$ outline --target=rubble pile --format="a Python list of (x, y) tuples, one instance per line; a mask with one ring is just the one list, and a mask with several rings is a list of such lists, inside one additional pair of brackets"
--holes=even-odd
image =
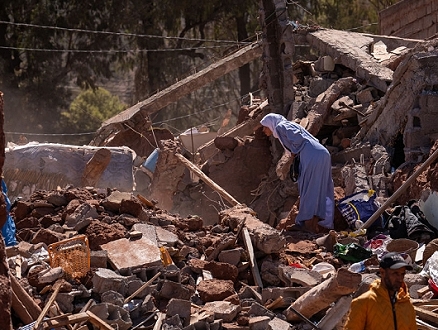
[[(195, 215), (183, 218), (157, 208), (155, 203), (143, 197), (117, 191), (69, 187), (52, 191), (37, 191), (27, 200), (16, 200), (11, 211), (16, 220), (18, 245), (6, 249), (11, 276), (13, 294), (13, 317), (16, 327), (39, 322), (44, 328), (71, 325), (78, 329), (209, 329), (309, 329), (309, 323), (324, 329), (340, 328), (353, 293), (358, 293), (376, 269), (370, 266), (366, 275), (347, 270), (352, 262), (334, 255), (335, 244), (364, 243), (367, 237), (332, 231), (327, 235), (298, 232), (279, 231), (260, 221), (253, 210), (241, 204), (220, 212), (217, 224), (205, 226), (202, 219)], [(408, 283), (425, 297), (428, 290), (427, 279), (420, 274), (412, 274)]]

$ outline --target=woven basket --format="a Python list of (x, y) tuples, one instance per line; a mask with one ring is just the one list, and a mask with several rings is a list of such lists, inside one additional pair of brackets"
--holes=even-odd
[(434, 252), (438, 251), (438, 238), (434, 238), (436, 239), (431, 240), (425, 247), (424, 249), (422, 262), (424, 266), (426, 262), (431, 256), (432, 256)]
[(415, 262), (416, 257), (416, 253), (418, 249), (419, 245), (418, 242), (405, 238), (401, 238), (399, 239), (395, 239), (391, 241), (387, 244), (386, 248), (388, 252), (393, 252), (404, 253), (409, 255), (413, 263)]

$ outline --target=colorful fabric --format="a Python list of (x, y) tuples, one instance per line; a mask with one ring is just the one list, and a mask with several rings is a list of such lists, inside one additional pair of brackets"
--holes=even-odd
[[(387, 289), (381, 284), (381, 280), (379, 279), (371, 283), (369, 291), (366, 292), (352, 301), (350, 312), (343, 330), (395, 330), (392, 306)], [(397, 324), (397, 330), (417, 330), (415, 311), (410, 299), (405, 282), (397, 294), (397, 299), (395, 303), (395, 309)]]
[(300, 154), (299, 176), (297, 181), (300, 195), (300, 199), (299, 212), (295, 220), (296, 224), (303, 225), (304, 221), (309, 220), (316, 216), (322, 219), (318, 224), (329, 229), (333, 228), (334, 206), (335, 208), (334, 193), (334, 184), (332, 179), (331, 158), (330, 154), (326, 148), (311, 134), (301, 126), (299, 124), (289, 121), (281, 115), (272, 113), (265, 116), (260, 123), (264, 126), (268, 127), (272, 132), (274, 137), (278, 138), (284, 148), (294, 154)]

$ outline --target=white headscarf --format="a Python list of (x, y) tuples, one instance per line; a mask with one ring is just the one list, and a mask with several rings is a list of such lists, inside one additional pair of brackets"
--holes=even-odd
[(283, 116), (278, 114), (272, 113), (268, 113), (270, 114), (265, 115), (260, 122), (260, 124), (264, 126), (269, 128), (272, 132), (275, 138), (279, 138), (276, 128), (279, 123), (283, 121), (287, 121), (287, 119)]

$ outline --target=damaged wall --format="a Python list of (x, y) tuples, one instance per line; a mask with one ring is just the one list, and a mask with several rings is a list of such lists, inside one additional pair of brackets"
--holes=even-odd
[(435, 122), (438, 100), (438, 39), (419, 46), (406, 56), (395, 72), (393, 82), (385, 96), (376, 104), (376, 108), (367, 119), (367, 124), (362, 126), (362, 132), (366, 132), (367, 139), (373, 144), (379, 143), (383, 145), (393, 146), (399, 133), (403, 135), (405, 161), (417, 162), (421, 156), (427, 153), (437, 136), (438, 132)]
[(431, 37), (438, 33), (438, 2), (434, 0), (419, 0), (415, 1), (409, 0), (403, 0), (384, 10), (379, 13), (380, 34), (391, 36), (398, 36), (404, 38), (426, 39)]

